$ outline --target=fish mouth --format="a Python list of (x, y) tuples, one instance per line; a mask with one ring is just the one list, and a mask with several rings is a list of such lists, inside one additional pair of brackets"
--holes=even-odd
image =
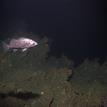
[(39, 44), (35, 42), (34, 44), (33, 42), (33, 46), (35, 46)]

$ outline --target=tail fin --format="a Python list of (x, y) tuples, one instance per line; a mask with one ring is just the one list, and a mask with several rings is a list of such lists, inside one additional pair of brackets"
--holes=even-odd
[(4, 42), (2, 42), (3, 47), (4, 51), (8, 51), (9, 49), (9, 45)]

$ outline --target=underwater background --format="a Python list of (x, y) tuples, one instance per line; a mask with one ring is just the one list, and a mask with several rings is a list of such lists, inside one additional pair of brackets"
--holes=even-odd
[(30, 36), (39, 38), (38, 39), (39, 45), (36, 47), (28, 50), (24, 52), (19, 51), (15, 52), (4, 52), (1, 46), (0, 51), (0, 107), (107, 107), (107, 60), (103, 61), (105, 62), (101, 62), (99, 61), (101, 60), (97, 59), (92, 60), (86, 59), (81, 63), (75, 66), (75, 62), (74, 62), (70, 59), (69, 59), (64, 55), (63, 54), (59, 57), (52, 56), (50, 53), (50, 47), (48, 43), (48, 38), (46, 37), (40, 38), (35, 35), (26, 33), (27, 34), (23, 34), (19, 33), (21, 34), (14, 34), (16, 35), (20, 35), (20, 36), (24, 35), (28, 37)]

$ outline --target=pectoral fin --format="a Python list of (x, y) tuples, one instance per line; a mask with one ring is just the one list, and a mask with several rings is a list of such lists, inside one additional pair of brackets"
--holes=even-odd
[(28, 48), (24, 48), (23, 50), (22, 48), (22, 52), (26, 51), (27, 49)]

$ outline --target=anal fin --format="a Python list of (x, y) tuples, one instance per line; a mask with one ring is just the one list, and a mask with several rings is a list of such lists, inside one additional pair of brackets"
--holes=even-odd
[(19, 49), (13, 49), (13, 52), (15, 52)]

